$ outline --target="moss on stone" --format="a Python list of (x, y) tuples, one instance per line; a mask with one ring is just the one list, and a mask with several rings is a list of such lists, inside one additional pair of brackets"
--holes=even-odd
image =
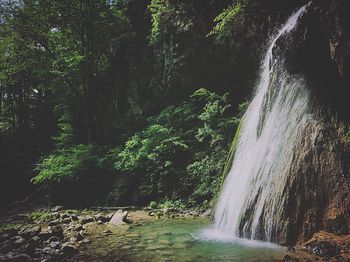
[(222, 186), (228, 174), (231, 169), (233, 162), (234, 157), (237, 147), (241, 129), (243, 124), (243, 118), (242, 118), (236, 130), (236, 132), (230, 147), (230, 149), (224, 168), (222, 176)]

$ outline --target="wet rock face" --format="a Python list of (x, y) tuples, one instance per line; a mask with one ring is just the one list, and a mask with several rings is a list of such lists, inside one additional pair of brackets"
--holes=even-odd
[(340, 235), (349, 233), (350, 217), (350, 144), (345, 138), (345, 131), (339, 126), (332, 125), (324, 119), (323, 122), (310, 121), (305, 130), (305, 135), (299, 144), (295, 145), (295, 152), (292, 169), (289, 176), (289, 180), (284, 190), (286, 196), (284, 212), (279, 231), (279, 242), (283, 244), (288, 244), (293, 245), (299, 240), (306, 240), (311, 238), (313, 234), (321, 230)]
[(350, 10), (350, 2), (347, 0), (313, 0), (314, 9), (318, 16), (326, 33), (328, 38), (329, 50), (329, 54), (331, 58), (335, 61), (338, 67), (338, 72), (341, 77), (350, 74), (349, 68), (350, 50), (350, 18), (349, 14)]
[(317, 242), (310, 244), (309, 248), (311, 249), (312, 253), (319, 256), (328, 258), (333, 257), (334, 257), (340, 253), (340, 248), (335, 244), (324, 241), (321, 241)]
[[(350, 1), (346, 0), (313, 0), (307, 12), (303, 17), (299, 26), (294, 35), (292, 43), (294, 45), (293, 49), (288, 50), (287, 59), (290, 73), (295, 74), (300, 74), (306, 77), (308, 82), (308, 86), (316, 103), (325, 105), (333, 110), (346, 121), (350, 121), (348, 102), (350, 90)], [(286, 50), (281, 42), (282, 50)]]
[(323, 230), (339, 235), (349, 233), (350, 219), (350, 144), (346, 138), (349, 128), (350, 119), (349, 106), (350, 80), (350, 0), (312, 0), (309, 10), (304, 16), (300, 25), (293, 37), (294, 48), (287, 55), (288, 68), (291, 74), (300, 74), (306, 77), (312, 100), (311, 106), (315, 121), (310, 121), (305, 129), (305, 133), (299, 144), (295, 145), (293, 165), (290, 171), (288, 183), (285, 187), (285, 206), (277, 235), (277, 242), (284, 244), (295, 244), (298, 240), (311, 238), (314, 233)]
[[(350, 120), (348, 112), (348, 94), (350, 94), (350, 5), (350, 1), (346, 0), (312, 0), (311, 10), (313, 23), (311, 23), (309, 29), (315, 31), (314, 35), (310, 37), (310, 44), (306, 51), (311, 54), (315, 53), (310, 59), (309, 63), (316, 62), (309, 68), (316, 68), (315, 73), (312, 80), (315, 82), (313, 87), (321, 99), (332, 107), (348, 121)], [(317, 62), (322, 58), (322, 63)]]

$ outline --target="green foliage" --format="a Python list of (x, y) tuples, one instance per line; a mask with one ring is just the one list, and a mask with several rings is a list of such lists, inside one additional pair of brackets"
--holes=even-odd
[(215, 18), (214, 21), (216, 24), (212, 30), (208, 35), (208, 36), (213, 35), (217, 37), (217, 38), (221, 40), (228, 36), (228, 34), (230, 34), (232, 26), (238, 14), (242, 11), (243, 7), (243, 5), (239, 3), (233, 5), (226, 9)]
[(149, 207), (153, 209), (157, 209), (158, 207), (158, 203), (156, 201), (152, 201), (149, 203)]
[(148, 7), (151, 13), (152, 17), (152, 26), (150, 38), (150, 44), (154, 44), (158, 42), (160, 38), (162, 29), (162, 26), (164, 26), (162, 22), (162, 16), (166, 15), (166, 12), (169, 12), (169, 6), (167, 2), (169, 1), (165, 0), (152, 0)]
[(134, 171), (139, 168), (144, 169), (149, 165), (157, 164), (157, 160), (168, 166), (174, 165), (173, 164), (168, 156), (177, 153), (177, 151), (186, 151), (188, 147), (171, 128), (167, 128), (160, 125), (152, 125), (144, 131), (131, 137), (131, 139), (127, 141), (125, 148), (117, 157), (117, 161), (115, 164), (116, 169), (123, 171)]
[(104, 201), (107, 193), (111, 188), (112, 177), (111, 168), (108, 167), (108, 161), (104, 160), (107, 158), (103, 149), (92, 145), (84, 145), (82, 144), (58, 150), (44, 158), (38, 165), (37, 170), (37, 175), (32, 179), (32, 183), (39, 186), (44, 192), (49, 194), (50, 198), (49, 201), (60, 202), (70, 205), (75, 206), (94, 203), (100, 201)]
[(80, 176), (84, 175), (86, 172), (90, 171), (96, 167), (96, 158), (93, 152), (94, 147), (90, 145), (79, 145), (66, 149), (62, 149), (43, 159), (41, 163), (37, 166), (38, 175), (33, 178), (32, 181), (34, 184), (55, 183), (59, 183), (67, 181), (74, 181), (78, 180)]
[(223, 171), (221, 181), (222, 186), (228, 174), (231, 169), (234, 157), (237, 147), (241, 129), (243, 121), (243, 119), (242, 119), (239, 124), (235, 132), (235, 134), (234, 138), (230, 147), (230, 150), (227, 158), (225, 162), (225, 165)]
[(188, 150), (188, 146), (179, 136), (174, 129), (165, 127), (160, 125), (151, 125), (143, 131), (132, 136), (126, 143), (124, 150), (118, 154), (115, 164), (115, 168), (123, 175), (128, 175), (139, 174), (138, 180), (140, 192), (140, 197), (145, 201), (159, 195), (173, 196), (178, 180), (180, 179), (178, 169), (181, 164), (181, 160), (185, 155), (184, 153)]
[(156, 116), (149, 118), (149, 125), (142, 131), (137, 133), (129, 138), (124, 147), (116, 156), (114, 166), (117, 170), (118, 176), (114, 189), (110, 195), (109, 202), (126, 202), (131, 201), (144, 204), (153, 200), (152, 205), (159, 203), (173, 203), (182, 199), (186, 205), (207, 205), (217, 193), (221, 184), (221, 174), (229, 148), (233, 130), (238, 127), (239, 119), (232, 116), (232, 108), (229, 103), (229, 98), (228, 94), (221, 96), (202, 88), (192, 94), (189, 101), (184, 102), (176, 106), (171, 106), (166, 108)]
[(15, 223), (17, 224), (11, 223), (10, 224), (8, 223), (4, 224), (0, 224), (0, 233), (4, 232), (5, 231), (13, 229), (18, 230), (20, 230), (24, 225), (25, 224), (21, 224)]
[(350, 132), (348, 132), (345, 137), (345, 141), (348, 143), (350, 143)]
[(232, 137), (232, 132), (238, 127), (242, 113), (241, 112), (242, 108), (240, 106), (237, 117), (232, 117), (231, 107), (229, 103), (228, 94), (221, 96), (203, 89), (200, 89), (194, 93), (191, 97), (196, 98), (200, 100), (204, 100), (206, 103), (199, 118), (202, 122), (202, 126), (198, 128), (195, 138), (206, 149), (202, 151), (198, 150), (194, 155), (193, 162), (188, 165), (187, 170), (196, 182), (197, 186), (191, 196), (190, 201), (194, 203), (207, 203), (214, 198), (220, 189), (221, 183), (221, 178), (219, 174), (221, 173), (226, 162), (226, 157), (229, 150), (228, 144)]
[(32, 222), (33, 221), (38, 221), (45, 222), (51, 220), (55, 217), (53, 213), (48, 211), (33, 211), (32, 213), (28, 214), (27, 215), (27, 219)]
[[(57, 125), (59, 129), (58, 135), (52, 139), (55, 141), (58, 148), (64, 148), (68, 147), (73, 146), (76, 140), (75, 136), (74, 135), (74, 131), (68, 111), (62, 110), (63, 111), (57, 114), (61, 114), (61, 116), (59, 120)], [(56, 110), (57, 112), (59, 107), (57, 107)]]
[[(246, 70), (227, 46), (218, 45), (214, 38), (205, 36), (213, 25), (213, 19), (222, 9), (226, 10), (215, 19), (216, 26), (212, 32), (214, 36), (229, 35), (230, 24), (241, 14), (237, 4), (227, 8), (231, 0), (217, 1), (208, 0), (194, 1), (166, 0), (136, 1), (73, 0), (69, 1), (25, 0), (19, 5), (14, 1), (5, 1), (1, 7), (0, 46), (0, 168), (5, 171), (3, 181), (11, 180), (11, 185), (2, 182), (0, 191), (8, 201), (13, 188), (17, 199), (29, 193), (19, 183), (30, 189), (27, 173), (33, 174), (31, 167), (40, 159), (32, 182), (50, 196), (51, 200), (80, 204), (104, 200), (108, 191), (110, 203), (147, 203), (153, 199), (161, 203), (167, 200), (174, 202), (184, 197), (186, 206), (207, 203), (218, 189), (218, 174), (228, 151), (228, 145), (238, 122), (234, 115), (238, 104), (249, 92), (241, 83), (240, 69), (245, 76), (251, 67)], [(212, 90), (200, 89), (188, 98), (200, 85)], [(220, 95), (231, 89), (234, 96)]]
[(184, 200), (166, 200), (158, 204), (158, 208), (162, 209), (175, 208), (179, 208), (181, 209), (186, 208), (187, 205), (184, 202)]

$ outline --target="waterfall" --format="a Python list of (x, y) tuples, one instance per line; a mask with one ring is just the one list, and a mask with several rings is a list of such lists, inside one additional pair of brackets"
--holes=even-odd
[(277, 41), (284, 41), (284, 46), (290, 46), (290, 36), (308, 6), (303, 6), (290, 17), (274, 38), (267, 51), (262, 64), (259, 82), (257, 86), (255, 95), (245, 115), (232, 167), (226, 179), (216, 208), (215, 219), (215, 228), (233, 236), (259, 240), (276, 241), (277, 230), (284, 210), (284, 189), (287, 183), (288, 173), (292, 164), (294, 146), (302, 137), (302, 131), (306, 124), (311, 118), (308, 108), (309, 100), (309, 94), (306, 88), (306, 82), (302, 76), (294, 76), (288, 73), (285, 66), (284, 50), (278, 50)]

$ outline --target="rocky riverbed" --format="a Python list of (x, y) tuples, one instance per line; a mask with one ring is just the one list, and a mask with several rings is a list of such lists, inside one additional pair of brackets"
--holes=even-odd
[(188, 217), (199, 216), (198, 212), (191, 210), (163, 209), (164, 210), (152, 209), (146, 209), (142, 211), (131, 211), (127, 218), (128, 211), (124, 210), (113, 211), (109, 210), (105, 211), (87, 210), (68, 210), (58, 206), (51, 209), (40, 209), (35, 211), (22, 214), (14, 214), (7, 216), (1, 218), (0, 239), (0, 261), (60, 261), (73, 259), (82, 250), (82, 246), (86, 245), (96, 238), (110, 235), (115, 228), (122, 224), (131, 224), (135, 226), (144, 221), (163, 218)]
[[(319, 260), (328, 261), (350, 261), (350, 235), (340, 236), (322, 232), (317, 234), (310, 240), (293, 247), (281, 249), (273, 256), (269, 256), (270, 251), (263, 249), (254, 249), (250, 250), (245, 247), (239, 247), (226, 245), (222, 246), (202, 243), (190, 232), (210, 225), (210, 211), (203, 213), (193, 210), (164, 209), (122, 210), (103, 209), (99, 210), (70, 210), (59, 206), (51, 209), (43, 208), (38, 210), (9, 214), (0, 218), (0, 261), (185, 261), (212, 261), (210, 255), (227, 252), (226, 257), (234, 258), (236, 248), (239, 255), (248, 259), (252, 256), (258, 255), (262, 257), (261, 261), (315, 261)], [(186, 254), (185, 250), (189, 250)]]

